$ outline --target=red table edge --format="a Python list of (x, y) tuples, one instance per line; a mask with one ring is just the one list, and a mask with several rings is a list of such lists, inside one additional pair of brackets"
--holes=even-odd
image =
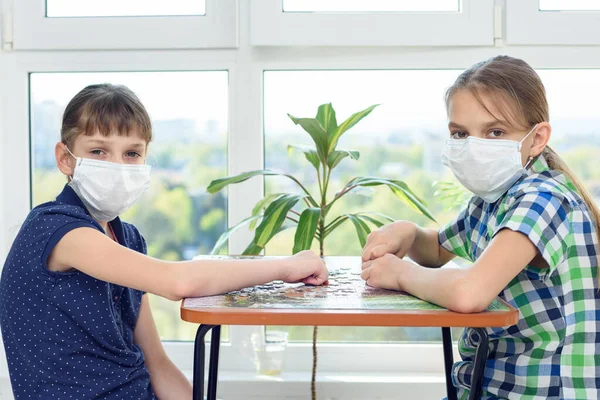
[(180, 308), (181, 319), (188, 322), (211, 325), (243, 325), (337, 326), (439, 327), (461, 327), (484, 328), (513, 326), (518, 320), (518, 310), (512, 307), (502, 300), (497, 299), (509, 309), (505, 311), (486, 311), (479, 313), (465, 314), (444, 310), (409, 310), (405, 311), (383, 310), (339, 309), (320, 310), (316, 309), (255, 309), (230, 307), (226, 308), (185, 308), (182, 300)]

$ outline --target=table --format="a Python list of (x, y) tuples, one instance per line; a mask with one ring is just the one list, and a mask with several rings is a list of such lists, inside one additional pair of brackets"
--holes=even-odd
[[(222, 325), (270, 325), (342, 326), (415, 327), (440, 327), (442, 331), (447, 394), (449, 400), (456, 399), (456, 390), (452, 384), (451, 369), (454, 362), (450, 327), (469, 327), (475, 329), (481, 338), (476, 352), (470, 399), (477, 399), (481, 397), (483, 373), (488, 353), (488, 337), (486, 328), (512, 326), (518, 321), (518, 311), (499, 299), (495, 300), (484, 312), (473, 314), (456, 313), (404, 293), (368, 287), (360, 278), (361, 257), (325, 257), (330, 274), (329, 286), (308, 286), (278, 282), (253, 287), (217, 296), (183, 299), (181, 306), (181, 318), (186, 321), (200, 324), (195, 338), (193, 384), (194, 390), (193, 400), (203, 399), (205, 373), (205, 335), (212, 330), (210, 350), (207, 400), (215, 400), (217, 391), (220, 332)], [(223, 255), (209, 258), (228, 258)]]

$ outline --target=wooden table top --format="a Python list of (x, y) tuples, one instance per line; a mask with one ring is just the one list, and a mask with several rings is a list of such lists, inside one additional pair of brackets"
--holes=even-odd
[(361, 262), (360, 257), (325, 257), (330, 274), (329, 285), (316, 287), (278, 282), (253, 287), (217, 296), (183, 299), (181, 306), (181, 318), (189, 322), (212, 325), (251, 325), (366, 326), (449, 327), (502, 327), (514, 325), (518, 319), (518, 311), (499, 299), (495, 300), (486, 311), (480, 313), (464, 314), (451, 311), (416, 298), (405, 293), (367, 287), (359, 275)]

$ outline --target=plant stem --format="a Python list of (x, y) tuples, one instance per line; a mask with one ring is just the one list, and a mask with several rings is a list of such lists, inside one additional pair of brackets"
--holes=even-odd
[(309, 196), (307, 197), (311, 204), (315, 207), (319, 206), (318, 205), (310, 193), (296, 178), (291, 175), (283, 175), (289, 178), (299, 185), (302, 190)]
[(288, 216), (286, 216), (286, 219), (290, 220), (298, 224), (300, 222), (296, 220), (295, 219)]
[(312, 400), (317, 400), (316, 385), (317, 360), (317, 347), (318, 327), (314, 325), (313, 332), (313, 364), (311, 384), (311, 388)]
[(336, 195), (332, 201), (327, 207), (327, 211), (329, 211), (335, 202), (338, 200), (353, 189), (357, 187), (359, 185), (354, 185), (350, 186), (347, 186), (345, 187), (337, 194)]

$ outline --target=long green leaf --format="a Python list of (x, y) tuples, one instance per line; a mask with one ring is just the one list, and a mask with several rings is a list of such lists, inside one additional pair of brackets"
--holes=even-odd
[(356, 215), (363, 216), (368, 215), (372, 215), (380, 217), (380, 218), (388, 221), (389, 222), (394, 222), (397, 220), (392, 217), (382, 213), (376, 212), (363, 212)]
[(322, 126), (317, 119), (313, 118), (297, 118), (289, 114), (288, 113), (289, 118), (297, 125), (300, 125), (312, 138), (316, 146), (317, 152), (322, 163), (325, 164), (327, 160), (328, 148), (329, 150), (327, 134)]
[[(241, 255), (258, 255), (263, 251), (263, 247), (257, 246), (254, 241), (253, 239), (251, 242)], [(287, 224), (289, 225), (284, 225), (280, 227), (277, 231), (274, 236), (283, 231), (291, 228), (297, 226), (294, 224)]]
[(330, 152), (328, 158), (328, 165), (330, 169), (335, 168), (344, 158), (349, 157), (354, 160), (358, 160), (361, 154), (357, 151), (347, 150), (335, 150)]
[(320, 216), (320, 208), (307, 208), (302, 213), (299, 219), (298, 226), (297, 226), (294, 240), (293, 255), (303, 250), (310, 249), (316, 232)]
[(223, 233), (219, 238), (211, 251), (210, 255), (218, 254), (222, 248), (228, 241), (231, 235), (241, 228), (243, 226), (256, 220), (260, 219), (261, 216), (252, 216), (245, 219), (240, 222)]
[(296, 205), (298, 201), (306, 196), (287, 194), (272, 202), (266, 209), (261, 222), (255, 232), (254, 240), (246, 250), (253, 246), (264, 248), (268, 242), (278, 231), (283, 224), (289, 211)]
[(324, 105), (319, 106), (316, 118), (323, 128), (326, 133), (327, 139), (332, 135), (334, 135), (338, 128), (337, 123), (335, 111), (331, 103), (323, 104)]
[(367, 215), (356, 214), (358, 215), (356, 216), (362, 219), (362, 220), (370, 222), (378, 228), (379, 228), (385, 225), (384, 223), (378, 220)]
[(361, 120), (372, 112), (373, 109), (378, 106), (378, 104), (370, 106), (366, 109), (353, 114), (347, 119), (342, 123), (339, 126), (334, 135), (328, 137), (329, 151), (335, 150), (335, 149), (340, 138), (343, 134), (355, 125)]
[(359, 216), (352, 214), (346, 214), (349, 220), (352, 222), (355, 227), (358, 238), (362, 247), (366, 246), (367, 237), (371, 231), (369, 227)]
[(361, 177), (353, 179), (346, 187), (375, 186), (385, 185), (389, 187), (392, 192), (403, 202), (414, 210), (422, 214), (433, 221), (437, 222), (430, 211), (428, 209), (424, 201), (418, 198), (408, 187), (404, 182), (396, 180), (391, 180), (382, 178), (370, 177)]
[(230, 184), (235, 184), (243, 182), (255, 176), (263, 175), (264, 176), (284, 176), (290, 179), (296, 183), (307, 195), (306, 197), (312, 206), (319, 206), (314, 199), (303, 185), (295, 178), (291, 175), (285, 174), (270, 170), (254, 170), (237, 175), (218, 179), (212, 181), (207, 188), (207, 192), (213, 194), (218, 192)]
[(218, 192), (227, 186), (231, 184), (235, 184), (243, 182), (255, 176), (259, 176), (261, 175), (265, 176), (284, 175), (275, 171), (267, 170), (254, 170), (237, 175), (218, 179), (212, 181), (207, 188), (207, 192), (214, 194)]
[[(277, 193), (273, 194), (269, 194), (255, 204), (254, 208), (253, 208), (251, 216), (256, 216), (262, 213), (262, 212), (270, 203), (279, 198), (285, 195), (285, 193)], [(254, 219), (250, 224), (249, 229), (254, 230), (259, 219)]]
[(312, 148), (307, 146), (297, 145), (288, 145), (288, 154), (291, 154), (295, 148), (303, 152), (307, 160), (319, 171), (320, 163), (319, 157), (316, 151)]

